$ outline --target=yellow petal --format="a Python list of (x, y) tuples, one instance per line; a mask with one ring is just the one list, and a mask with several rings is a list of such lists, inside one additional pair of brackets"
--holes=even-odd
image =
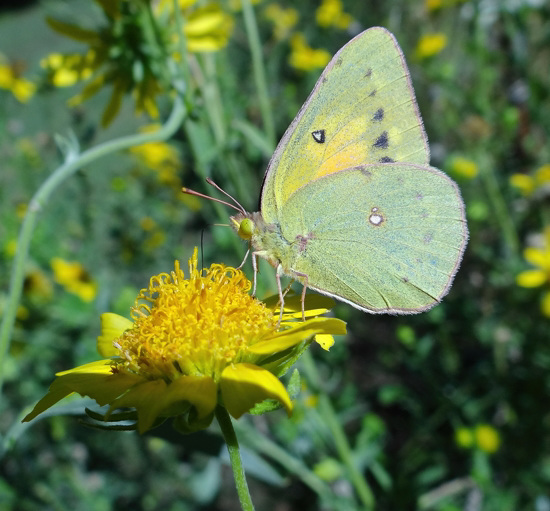
[(138, 415), (138, 429), (140, 433), (147, 431), (158, 417), (177, 415), (186, 410), (190, 404), (196, 408), (198, 418), (201, 419), (209, 415), (214, 410), (217, 400), (217, 388), (215, 382), (209, 377), (183, 376), (168, 384), (163, 380), (153, 380), (135, 386), (122, 396), (112, 403), (110, 411), (122, 407), (136, 408)]
[(531, 288), (541, 286), (547, 280), (547, 276), (545, 272), (541, 270), (529, 270), (520, 273), (516, 277), (516, 282), (519, 286), (527, 288)]
[(109, 413), (118, 408), (125, 407), (136, 408), (138, 415), (138, 431), (142, 433), (150, 429), (155, 420), (166, 405), (164, 398), (168, 384), (163, 380), (151, 380), (142, 383), (133, 387), (127, 392), (112, 402)]
[(550, 268), (550, 254), (546, 254), (543, 250), (533, 247), (527, 247), (524, 251), (523, 255), (526, 260), (532, 265), (537, 266), (541, 268), (546, 269)]
[(514, 187), (520, 190), (522, 194), (526, 195), (530, 195), (534, 191), (535, 185), (535, 180), (530, 176), (525, 174), (515, 173), (510, 178), (510, 184)]
[(117, 314), (111, 313), (105, 313), (100, 316), (101, 322), (101, 332), (97, 339), (97, 350), (102, 357), (109, 357), (117, 355), (119, 352), (113, 345), (113, 341), (122, 335), (127, 330), (133, 327), (133, 322), (130, 320)]
[(289, 329), (278, 333), (268, 340), (260, 342), (249, 347), (248, 352), (256, 354), (269, 354), (287, 349), (317, 334), (323, 334), (342, 335), (346, 333), (346, 325), (344, 321), (334, 318), (329, 318), (321, 317), (298, 323), (291, 323), (292, 327)]
[(29, 421), (71, 393), (76, 392), (83, 396), (87, 395), (98, 402), (102, 406), (112, 401), (132, 386), (144, 380), (140, 377), (123, 373), (112, 374), (110, 360), (100, 360), (58, 373), (48, 392), (36, 405), (32, 411), (22, 420)]
[(327, 351), (333, 346), (335, 341), (333, 336), (329, 334), (317, 334), (314, 339), (323, 349)]
[(224, 405), (232, 416), (237, 419), (252, 408), (256, 404), (268, 399), (274, 399), (280, 402), (285, 408), (289, 416), (292, 411), (292, 403), (288, 394), (284, 386), (272, 373), (253, 364), (241, 363), (225, 367), (221, 377), (220, 386)]

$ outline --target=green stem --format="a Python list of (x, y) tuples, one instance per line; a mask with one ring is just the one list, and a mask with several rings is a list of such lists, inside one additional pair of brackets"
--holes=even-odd
[(374, 509), (375, 501), (373, 493), (363, 475), (357, 468), (353, 460), (352, 451), (343, 430), (328, 396), (322, 392), (322, 388), (316, 366), (309, 351), (307, 349), (301, 359), (306, 376), (312, 387), (318, 394), (319, 399), (318, 403), (320, 414), (324, 418), (331, 433), (334, 444), (341, 460), (344, 464), (348, 472), (351, 481), (363, 505), (365, 510), (369, 510)]
[(33, 232), (38, 218), (38, 214), (45, 206), (51, 195), (60, 184), (81, 168), (100, 158), (117, 151), (149, 142), (166, 140), (180, 127), (186, 114), (186, 110), (180, 98), (176, 96), (171, 114), (162, 128), (155, 132), (126, 136), (101, 144), (78, 155), (69, 153), (65, 163), (56, 169), (41, 186), (30, 201), (20, 232), (11, 275), (10, 288), (0, 330), (0, 392), (4, 376), (4, 360), (8, 349), (17, 309), (21, 296), (23, 284), (25, 265)]
[(504, 198), (496, 175), (494, 171), (494, 161), (491, 157), (479, 155), (480, 167), (480, 175), (485, 187), (486, 192), (493, 209), (497, 222), (498, 222), (509, 252), (515, 257), (519, 257), (519, 240), (510, 210)]
[(267, 138), (273, 149), (275, 145), (275, 130), (268, 89), (264, 65), (263, 66), (262, 49), (258, 29), (254, 12), (250, 0), (242, 0), (243, 16), (249, 44), (252, 55), (253, 71), (260, 104), (260, 109)]
[(221, 406), (217, 406), (215, 412), (216, 417), (220, 426), (223, 435), (229, 452), (229, 456), (232, 468), (238, 494), (242, 509), (245, 511), (254, 511), (254, 507), (250, 496), (243, 466), (240, 455), (239, 447), (231, 419), (226, 409)]

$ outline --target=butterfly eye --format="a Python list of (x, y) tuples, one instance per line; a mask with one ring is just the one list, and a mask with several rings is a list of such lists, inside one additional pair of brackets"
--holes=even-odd
[(249, 240), (252, 236), (254, 229), (254, 222), (249, 218), (244, 218), (240, 223), (238, 231), (238, 234), (242, 239)]

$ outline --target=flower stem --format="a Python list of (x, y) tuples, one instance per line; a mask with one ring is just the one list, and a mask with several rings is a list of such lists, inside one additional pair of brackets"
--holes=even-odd
[(260, 106), (264, 127), (269, 144), (273, 147), (275, 146), (275, 130), (269, 96), (265, 71), (262, 56), (262, 48), (255, 16), (250, 0), (242, 0), (242, 6), (245, 26), (252, 55), (254, 77), (259, 98)]
[(303, 365), (304, 372), (312, 387), (318, 394), (319, 399), (318, 404), (320, 413), (325, 420), (330, 431), (337, 451), (348, 472), (350, 479), (365, 510), (370, 510), (374, 509), (375, 501), (373, 493), (363, 475), (357, 468), (353, 460), (352, 451), (347, 439), (328, 396), (321, 390), (320, 379), (316, 366), (308, 349), (301, 358)]
[(215, 410), (215, 414), (219, 424), (229, 452), (229, 456), (232, 468), (238, 494), (242, 509), (245, 511), (253, 511), (254, 507), (250, 495), (240, 455), (239, 447), (236, 435), (229, 415), (226, 409), (218, 405)]
[(171, 114), (165, 124), (158, 130), (154, 132), (121, 137), (101, 144), (80, 154), (69, 153), (64, 164), (57, 168), (40, 187), (31, 200), (21, 227), (17, 243), (17, 248), (11, 274), (10, 289), (0, 329), (0, 392), (4, 376), (4, 360), (7, 352), (16, 315), (17, 307), (21, 297), (24, 277), (25, 265), (33, 232), (38, 218), (38, 214), (45, 206), (48, 200), (57, 187), (78, 170), (96, 160), (113, 152), (149, 142), (166, 140), (180, 127), (186, 115), (186, 110), (180, 98), (176, 96)]

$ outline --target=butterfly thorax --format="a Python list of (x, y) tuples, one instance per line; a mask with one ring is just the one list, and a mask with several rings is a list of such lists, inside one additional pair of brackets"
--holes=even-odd
[(280, 265), (287, 274), (299, 252), (299, 247), (294, 243), (289, 243), (282, 235), (281, 230), (279, 225), (275, 223), (266, 223), (263, 218), (260, 212), (241, 214), (240, 213), (230, 218), (233, 227), (241, 238), (250, 242), (256, 254), (267, 260), (270, 264), (276, 268)]

